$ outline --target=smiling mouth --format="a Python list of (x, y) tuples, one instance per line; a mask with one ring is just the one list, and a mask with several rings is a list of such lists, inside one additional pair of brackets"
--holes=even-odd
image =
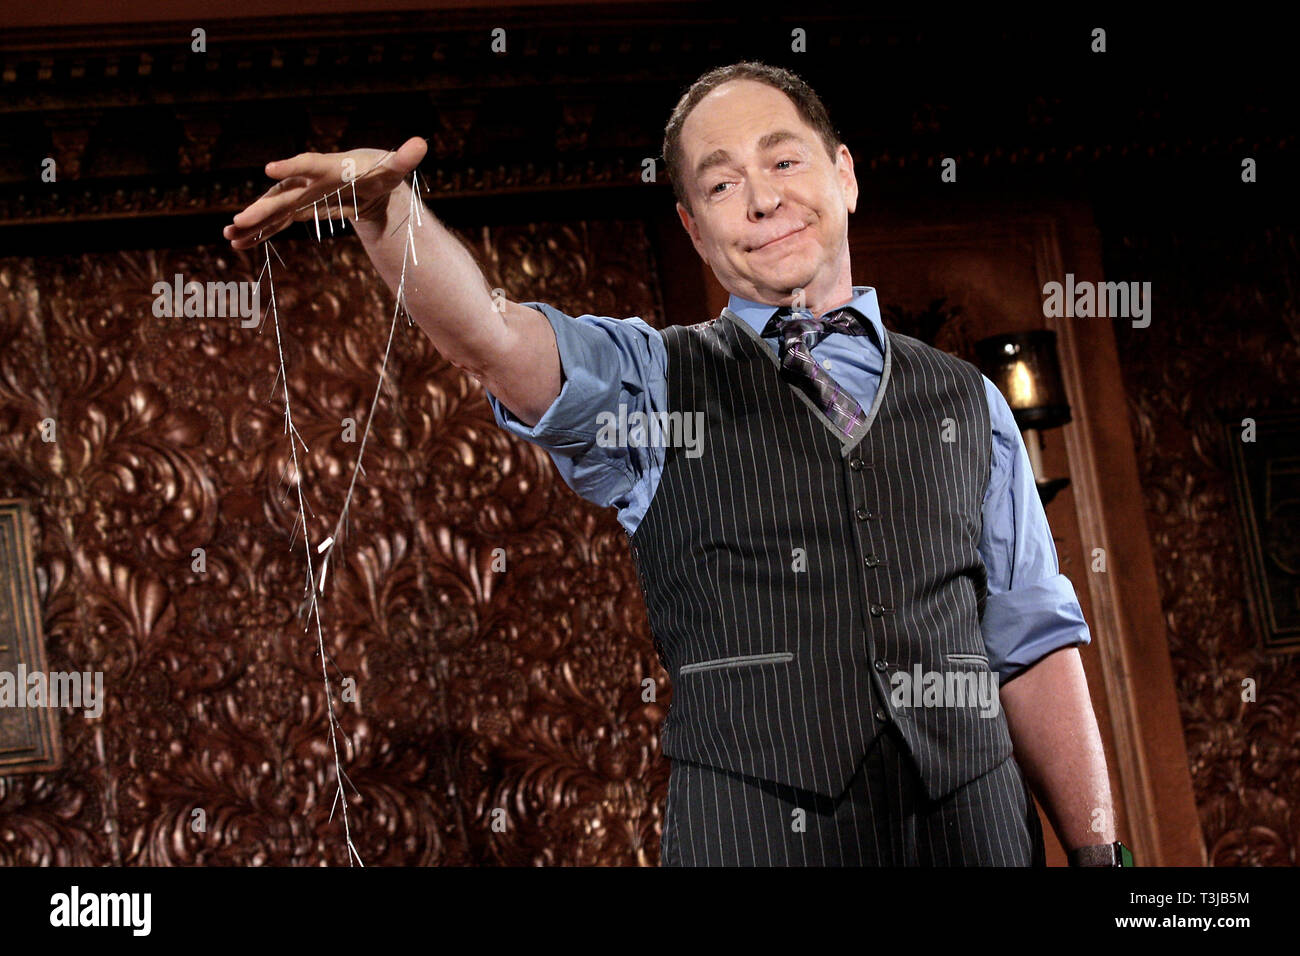
[(791, 238), (800, 234), (807, 229), (807, 224), (799, 229), (754, 248), (752, 251), (759, 251), (775, 245), (787, 239)]

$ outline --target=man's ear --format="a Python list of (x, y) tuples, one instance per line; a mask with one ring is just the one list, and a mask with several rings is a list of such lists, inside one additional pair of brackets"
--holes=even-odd
[(837, 171), (840, 177), (844, 192), (847, 210), (851, 214), (855, 212), (859, 193), (852, 156), (846, 145), (841, 144), (837, 153)]
[(683, 226), (688, 233), (698, 253), (707, 261), (707, 257), (705, 257), (700, 238), (698, 228), (689, 212), (685, 208), (679, 201), (676, 205), (676, 209)]

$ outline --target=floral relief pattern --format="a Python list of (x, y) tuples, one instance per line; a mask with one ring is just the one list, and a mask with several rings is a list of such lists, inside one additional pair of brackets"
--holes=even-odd
[[(44, 634), (52, 670), (102, 670), (107, 704), (97, 721), (69, 708), (60, 714), (65, 762), (56, 772), (0, 777), (0, 864), (149, 865), (347, 865), (341, 822), (329, 819), (335, 786), (321, 667), (303, 609), (307, 569), (293, 491), (273, 328), (242, 328), (238, 318), (154, 317), (155, 282), (256, 280), (264, 252), (233, 252), (221, 244), (197, 249), (132, 251), (0, 260), (0, 496), (30, 500)], [(354, 841), (365, 864), (656, 864), (668, 767), (657, 749), (667, 681), (655, 658), (625, 537), (612, 512), (580, 499), (560, 481), (547, 454), (497, 427), (480, 384), (441, 358), (418, 328), (401, 319), (344, 535), (331, 559), (321, 618), (341, 730)], [(353, 236), (321, 243), (284, 234), (272, 259), (294, 420), (310, 452), (299, 457), (313, 543), (330, 533), (342, 505), (379, 371), (393, 301)], [(662, 320), (651, 248), (639, 223), (487, 228), (468, 238), (492, 285), (516, 300), (548, 301), (565, 311)], [(356, 679), (356, 702), (338, 703), (344, 676)], [(642, 701), (644, 678), (655, 680), (659, 702)], [(41, 440), (44, 419), (54, 418), (56, 441)], [(343, 440), (346, 418), (354, 419), (356, 442)]]

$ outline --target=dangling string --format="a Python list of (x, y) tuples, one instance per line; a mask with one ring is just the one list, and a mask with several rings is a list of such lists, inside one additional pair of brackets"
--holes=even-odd
[[(388, 339), (354, 467), (334, 531), (315, 548), (316, 554), (323, 555), (318, 578), (311, 557), (311, 542), (306, 517), (310, 509), (303, 493), (297, 447), (301, 443), (305, 455), (310, 453), (293, 423), (270, 263), (271, 243), (267, 241), (266, 263), (262, 274), (267, 277), (270, 291), (270, 314), (274, 321), (279, 359), (277, 382), (283, 381), (285, 409), (285, 431), (290, 436), (291, 460), (298, 501), (298, 514), (291, 532), (291, 548), (301, 525), (308, 559), (304, 606), (308, 615), (308, 630), (314, 619), (328, 707), (329, 734), (336, 777), (336, 792), (330, 815), (332, 822), (335, 808), (341, 808), (349, 862), (364, 866), (351, 837), (344, 782), (360, 797), (359, 792), (342, 768), (338, 738), (340, 727), (335, 711), (326, 660), (334, 662), (325, 649), (318, 596), (323, 597), (327, 570), (333, 549), (345, 535), (346, 523), (358, 476), (366, 474), (362, 462), (366, 445), (384, 383), (398, 316), (405, 311), (409, 324), (414, 324), (406, 305), (405, 288), (408, 253), (413, 264), (418, 266), (411, 220), (422, 227), (418, 175), (413, 170), (411, 199), (407, 219), (407, 240), (403, 255), (402, 267)], [(317, 200), (312, 203), (317, 241), (321, 240)], [(350, 183), (355, 215), (360, 219), (354, 180)], [(394, 151), (390, 151), (370, 169), (376, 168)], [(332, 236), (332, 215), (325, 199)], [(342, 201), (340, 188), (340, 212), (342, 216)]]
[[(270, 258), (273, 251), (271, 243), (267, 240), (265, 265), (258, 279), (259, 290), (264, 275), (268, 284), (270, 302), (268, 311), (273, 320), (279, 363), (276, 383), (283, 382), (284, 414), (284, 429), (290, 440), (290, 461), (293, 471), (292, 481), (297, 495), (298, 510), (290, 536), (291, 551), (299, 526), (303, 533), (306, 556), (307, 581), (306, 585), (308, 621), (304, 629), (309, 631), (314, 621), (326, 696), (329, 734), (336, 780), (336, 792), (329, 818), (332, 822), (335, 808), (341, 808), (349, 864), (364, 865), (351, 837), (344, 783), (348, 784), (360, 798), (360, 793), (343, 770), (338, 739), (340, 727), (335, 710), (327, 663), (332, 661), (325, 647), (319, 604), (316, 599), (318, 591), (323, 592), (326, 563), (322, 563), (319, 589), (316, 582), (311, 555), (311, 535), (307, 517), (310, 508), (302, 488), (302, 471), (297, 452), (300, 444), (305, 455), (310, 453), (293, 420)], [(333, 537), (327, 538), (317, 550), (317, 554), (332, 545)], [(283, 263), (276, 251), (276, 258)]]
[(342, 508), (333, 532), (329, 538), (331, 548), (345, 535), (345, 523), (354, 492), (358, 474), (364, 474), (362, 463), (365, 448), (384, 381), (398, 316), (403, 311), (410, 318), (405, 299), (405, 282), (407, 270), (407, 255), (416, 265), (413, 233), (410, 228), (410, 220), (413, 215), (418, 215), (418, 205), (420, 201), (413, 187), (407, 221), (407, 240), (402, 261), (402, 267), (388, 339), (377, 383), (368, 414), (356, 462)]

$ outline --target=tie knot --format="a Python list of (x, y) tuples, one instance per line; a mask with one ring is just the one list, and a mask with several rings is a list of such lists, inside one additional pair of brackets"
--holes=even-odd
[(850, 307), (843, 307), (829, 312), (820, 318), (816, 318), (807, 310), (795, 312), (788, 307), (781, 307), (771, 318), (762, 333), (763, 337), (781, 336), (785, 338), (796, 337), (806, 339), (813, 338), (817, 341), (832, 333), (840, 333), (850, 335), (867, 335), (867, 329), (855, 310)]

